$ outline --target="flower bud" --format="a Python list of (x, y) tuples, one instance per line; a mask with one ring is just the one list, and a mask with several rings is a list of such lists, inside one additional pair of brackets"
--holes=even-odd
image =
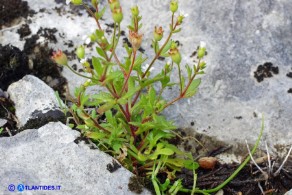
[(119, 0), (108, 0), (110, 7), (110, 8), (112, 11), (116, 8), (120, 7), (120, 4)]
[(105, 50), (109, 44), (107, 40), (103, 35), (101, 38), (97, 40), (98, 43), (103, 50)]
[(178, 49), (177, 48), (175, 49), (170, 49), (169, 54), (171, 57), (172, 61), (176, 63), (176, 64), (180, 64), (181, 60), (181, 55)]
[(113, 7), (112, 14), (114, 22), (119, 23), (123, 20), (123, 16), (122, 9), (121, 7), (115, 7), (114, 9)]
[(85, 87), (87, 87), (91, 85), (91, 79), (89, 79), (82, 85)]
[(71, 0), (71, 2), (75, 5), (80, 5), (84, 2), (81, 0)]
[(136, 6), (133, 6), (131, 9), (131, 10), (133, 17), (138, 17), (139, 13), (139, 8), (136, 4)]
[(163, 27), (156, 27), (155, 25), (154, 36), (154, 40), (156, 41), (160, 41), (163, 37), (163, 32), (164, 32), (162, 28)]
[(56, 51), (58, 52), (53, 52), (53, 54), (52, 58), (57, 64), (67, 66), (65, 65), (69, 65), (68, 64), (67, 56), (60, 50)]
[(184, 18), (188, 17), (188, 14), (186, 14), (183, 12), (182, 11), (178, 17), (177, 21), (177, 25), (183, 24), (182, 23), (184, 19)]
[(171, 46), (169, 52), (169, 54), (173, 62), (177, 63), (175, 64), (180, 64), (181, 60), (181, 55), (177, 47), (177, 44), (173, 41), (172, 40)]
[(199, 60), (200, 59), (204, 57), (206, 52), (206, 43), (202, 41), (201, 40), (200, 44), (197, 55), (198, 55)]
[(172, 0), (170, 3), (170, 10), (173, 14), (174, 13), (178, 10), (178, 1), (176, 0)]
[(85, 49), (83, 45), (82, 45), (78, 47), (77, 46), (76, 53), (76, 54), (79, 59), (83, 59), (85, 56)]
[(136, 51), (140, 48), (142, 41), (143, 34), (139, 34), (136, 32), (130, 30), (129, 33), (129, 39), (131, 44), (134, 51)]
[(201, 61), (199, 65), (199, 66), (202, 71), (205, 67), (206, 69), (206, 62), (205, 61)]

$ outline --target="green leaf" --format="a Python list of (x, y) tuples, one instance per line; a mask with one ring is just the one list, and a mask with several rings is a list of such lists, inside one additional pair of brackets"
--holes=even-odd
[(115, 152), (119, 152), (120, 148), (122, 147), (121, 143), (114, 143), (113, 146), (112, 146)]
[(87, 104), (90, 97), (89, 95), (82, 95), (81, 97), (81, 101), (80, 102), (81, 106), (83, 106)]
[(180, 86), (181, 84), (181, 89), (184, 89), (185, 83), (185, 79), (183, 75), (181, 75), (181, 81)]
[(190, 97), (192, 97), (197, 91), (199, 84), (200, 86), (201, 80), (202, 79), (194, 79), (187, 90), (184, 96), (185, 98)]
[(113, 116), (111, 110), (109, 110), (105, 112), (105, 115), (108, 123), (113, 124), (115, 124), (116, 121), (113, 119)]
[(156, 154), (163, 155), (167, 155), (168, 156), (174, 154), (174, 152), (169, 148), (164, 148), (162, 149), (158, 150), (160, 151), (155, 152)]
[(172, 40), (169, 40), (165, 46), (162, 50), (161, 52), (161, 56), (168, 52), (168, 50), (169, 50), (171, 46)]
[(188, 64), (185, 65), (187, 66), (185, 66), (187, 70), (188, 76), (189, 81), (191, 79), (192, 71), (192, 70)]
[(167, 52), (159, 55), (162, 57), (166, 57), (165, 58), (170, 56)]
[(148, 58), (143, 58), (141, 53), (136, 59), (134, 64), (134, 68), (133, 69), (139, 72), (141, 71), (141, 67), (142, 63), (144, 63), (147, 59)]
[[(71, 123), (70, 123), (67, 125), (71, 128), (74, 128), (75, 125)], [(0, 129), (0, 133), (1, 135), (1, 131)], [(3, 130), (3, 129), (2, 128), (2, 130)]]
[(160, 80), (162, 87), (163, 88), (167, 87), (167, 86), (170, 81), (170, 77), (167, 75), (165, 76), (164, 77), (164, 78)]
[(164, 191), (168, 189), (170, 183), (170, 179), (168, 178), (167, 178), (164, 183), (160, 185), (161, 189), (161, 191)]
[(98, 21), (100, 18), (102, 18), (103, 14), (104, 15), (106, 8), (105, 6), (101, 11), (95, 13), (95, 16)]
[[(104, 35), (104, 31), (102, 30), (97, 29), (95, 32), (96, 35), (99, 39), (103, 37)], [(105, 9), (105, 8), (104, 7), (104, 9)]]
[(192, 160), (185, 160), (184, 162), (184, 166), (186, 169), (193, 170), (199, 168), (199, 164), (196, 162)]
[(134, 26), (130, 25), (128, 25), (128, 29), (132, 31), (136, 30), (135, 29)]
[(95, 109), (93, 109), (91, 113), (91, 117), (93, 118), (97, 118), (97, 114)]
[(104, 51), (99, 47), (96, 47), (96, 50), (99, 55), (105, 59), (106, 59), (106, 55)]
[(157, 41), (153, 40), (152, 41), (152, 45), (156, 54), (158, 53), (159, 49), (159, 43)]
[(154, 88), (152, 87), (150, 87), (149, 92), (149, 101), (152, 107), (153, 105), (154, 107), (154, 105), (156, 98), (156, 92)]
[(83, 109), (78, 108), (76, 112), (78, 116), (79, 117), (84, 120), (86, 120), (90, 118), (90, 116), (86, 113), (85, 112)]
[(180, 28), (176, 30), (175, 29), (172, 33), (174, 34), (177, 33), (181, 31), (181, 28)]
[[(129, 44), (125, 43), (124, 42), (123, 46), (126, 50), (129, 57), (130, 56), (132, 52), (132, 48), (127, 45)], [(128, 59), (128, 58), (127, 57), (127, 59)]]
[(139, 152), (138, 155), (138, 160), (143, 162), (147, 160), (149, 159), (144, 155), (140, 153), (142, 152)]
[[(141, 22), (138, 27), (138, 29), (141, 29), (143, 25)], [(141, 16), (141, 18), (142, 18), (142, 17)]]
[(97, 106), (103, 103), (109, 102), (114, 100), (114, 99), (110, 93), (104, 92), (102, 91), (97, 94), (95, 94), (91, 96), (91, 101), (90, 99), (87, 103), (87, 106)]
[(157, 143), (157, 147), (155, 152), (151, 155), (150, 154), (150, 159), (153, 160), (157, 159), (158, 155), (164, 155), (169, 156), (174, 154), (174, 151), (169, 148), (162, 148), (158, 146), (160, 145), (163, 147), (161, 143), (159, 143), (158, 145)]
[(99, 59), (99, 58), (93, 56), (92, 59), (92, 64), (94, 68), (94, 69), (100, 78), (102, 76), (103, 72), (104, 71), (101, 63)]
[(128, 99), (132, 99), (132, 98), (136, 92), (138, 92), (140, 89), (140, 87), (135, 87), (137, 88), (132, 88), (134, 89), (130, 90), (123, 96), (119, 99), (118, 98), (118, 103), (122, 104), (126, 104), (128, 101)]
[(102, 132), (88, 132), (87, 134), (86, 132), (86, 137), (96, 140), (100, 140), (106, 137), (106, 135)]
[(109, 83), (114, 80), (117, 80), (118, 78), (118, 80), (122, 78), (123, 77), (123, 73), (120, 71), (112, 71), (114, 72), (110, 72), (107, 76), (104, 82), (105, 83)]
[(150, 79), (144, 80), (145, 81), (141, 83), (141, 87), (143, 88), (148, 86), (152, 84), (153, 83), (160, 81), (164, 79), (164, 75), (160, 74), (156, 75), (154, 78)]
[(105, 112), (109, 110), (114, 107), (114, 106), (116, 102), (115, 101), (111, 101), (106, 103), (105, 104), (98, 108), (97, 112), (101, 115)]

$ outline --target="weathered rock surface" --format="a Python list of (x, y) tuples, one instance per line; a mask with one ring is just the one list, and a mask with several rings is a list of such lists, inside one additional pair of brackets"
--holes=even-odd
[(65, 117), (63, 113), (60, 109), (56, 96), (53, 90), (42, 81), (36, 77), (29, 75), (27, 75), (17, 82), (10, 85), (7, 91), (11, 100), (15, 103), (16, 114), (18, 121), (18, 127), (23, 129), (28, 128), (37, 128), (51, 121), (64, 121)]
[[(38, 129), (34, 129), (26, 130), (12, 137), (6, 138), (0, 138), (0, 193), (9, 194), (8, 187), (11, 184), (16, 185), (21, 184), (30, 186), (35, 185), (48, 185), (61, 186), (61, 189), (56, 191), (25, 191), (24, 194), (49, 194), (47, 193), (72, 195), (76, 194), (104, 194), (108, 195), (121, 194), (127, 195), (133, 193), (128, 190), (129, 179), (133, 174), (122, 167), (111, 173), (107, 169), (107, 164), (112, 163), (113, 158), (98, 150), (92, 150), (82, 142), (78, 144), (73, 142), (81, 133), (73, 130), (59, 122), (54, 123), (50, 123)], [(150, 194), (145, 189), (143, 194)]]
[(7, 122), (7, 120), (5, 119), (0, 118), (0, 128), (4, 126)]
[(292, 190), (291, 190), (286, 193), (284, 194), (287, 195), (292, 195)]

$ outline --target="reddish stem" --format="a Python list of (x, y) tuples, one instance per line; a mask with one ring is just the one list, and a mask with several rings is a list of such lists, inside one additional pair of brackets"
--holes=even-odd
[(136, 57), (136, 51), (133, 51), (133, 58), (130, 68), (129, 73), (128, 71), (127, 76), (125, 82), (121, 91), (120, 95), (121, 97), (128, 84), (128, 81), (130, 77), (131, 73), (133, 69)]

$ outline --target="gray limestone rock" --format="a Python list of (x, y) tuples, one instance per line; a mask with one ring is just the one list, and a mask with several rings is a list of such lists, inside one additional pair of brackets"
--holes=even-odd
[[(111, 173), (107, 169), (107, 165), (113, 161), (111, 157), (98, 150), (93, 150), (83, 143), (77, 144), (73, 142), (81, 133), (73, 130), (59, 122), (52, 122), (38, 129), (26, 130), (12, 137), (6, 138), (0, 138), (0, 192), (7, 194), (11, 193), (8, 189), (13, 189), (12, 184), (16, 187), (15, 192), (19, 184), (27, 185), (31, 190), (33, 185), (40, 186), (53, 186), (58, 189), (60, 185), (60, 190), (54, 191), (50, 190), (51, 193), (58, 194), (72, 195), (83, 194), (96, 194), (107, 195), (122, 194), (126, 195), (135, 193), (129, 191), (128, 188), (129, 179), (133, 174), (122, 167)], [(24, 194), (49, 194), (47, 190), (32, 191), (26, 190)], [(146, 189), (142, 194), (150, 194)]]
[(292, 195), (292, 188), (291, 190), (285, 193), (284, 195)]
[(0, 118), (0, 128), (4, 126), (7, 122), (7, 120), (5, 119)]
[(59, 105), (53, 90), (42, 81), (36, 77), (31, 75), (27, 75), (17, 82), (10, 85), (7, 91), (11, 100), (15, 103), (16, 114), (18, 121), (18, 127), (23, 129), (28, 128), (37, 128), (51, 121), (64, 121), (65, 117), (62, 111), (60, 110)]

